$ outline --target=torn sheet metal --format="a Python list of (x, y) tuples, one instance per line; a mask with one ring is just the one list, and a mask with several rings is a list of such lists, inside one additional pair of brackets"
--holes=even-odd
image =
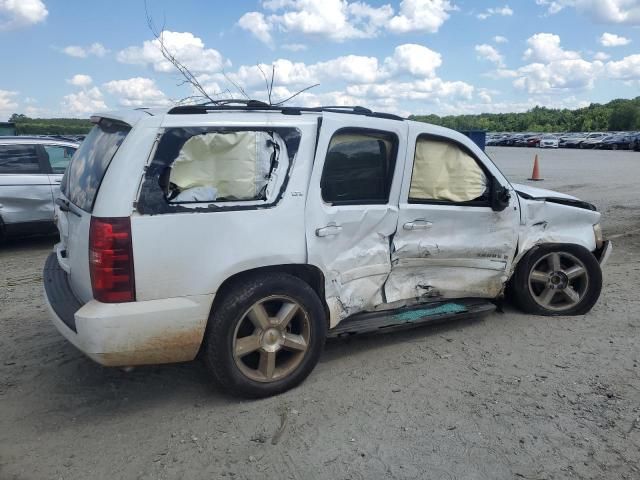
[(325, 265), (325, 293), (330, 312), (330, 327), (334, 327), (341, 320), (358, 312), (372, 310), (384, 301), (382, 289), (391, 270), (389, 237), (396, 231), (397, 211), (384, 207), (380, 209), (362, 210), (352, 210), (348, 218), (342, 211), (341, 234), (331, 237), (314, 237), (314, 241), (323, 243), (325, 247), (315, 251), (322, 257), (320, 261)]
[(526, 253), (537, 245), (545, 243), (561, 243), (578, 244), (590, 251), (594, 251), (597, 247), (593, 225), (599, 224), (601, 213), (579, 204), (561, 203), (545, 200), (544, 197), (558, 198), (563, 200), (584, 203), (574, 197), (547, 190), (520, 185), (513, 185), (516, 190), (525, 192), (527, 196), (533, 196), (529, 200), (523, 196), (519, 196), (521, 208), (521, 220), (519, 230), (518, 247), (519, 253), (513, 264), (513, 269)]
[(473, 200), (482, 196), (487, 189), (487, 177), (474, 158), (456, 145), (445, 141), (426, 138), (419, 138), (416, 145), (415, 156), (409, 198), (419, 200), (436, 200), (456, 202), (464, 202)]

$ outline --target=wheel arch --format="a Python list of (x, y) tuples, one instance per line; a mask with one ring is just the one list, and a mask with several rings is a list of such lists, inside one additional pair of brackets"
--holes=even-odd
[(217, 290), (211, 308), (211, 314), (229, 291), (249, 278), (272, 273), (285, 273), (298, 278), (308, 284), (318, 296), (324, 308), (327, 325), (329, 325), (329, 310), (326, 302), (325, 289), (325, 278), (323, 273), (317, 266), (308, 264), (278, 264), (251, 268), (234, 274), (225, 279)]

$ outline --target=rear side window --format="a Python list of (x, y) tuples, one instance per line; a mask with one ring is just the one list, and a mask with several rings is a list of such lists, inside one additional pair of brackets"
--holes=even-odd
[(397, 138), (390, 133), (362, 130), (348, 130), (338, 131), (331, 139), (324, 165), (321, 181), (322, 197), (324, 201), (335, 205), (344, 204), (384, 204), (388, 202), (390, 188), (394, 171), (397, 148)]
[(43, 173), (40, 164), (36, 146), (34, 145), (0, 145), (0, 174), (26, 174)]
[(63, 174), (65, 171), (72, 157), (76, 150), (76, 148), (67, 146), (51, 145), (44, 145), (44, 149), (48, 158), (49, 163), (53, 174)]
[(92, 212), (95, 198), (105, 173), (112, 159), (131, 128), (127, 125), (109, 120), (102, 119), (91, 131), (73, 157), (62, 183), (62, 190), (69, 200), (84, 211)]

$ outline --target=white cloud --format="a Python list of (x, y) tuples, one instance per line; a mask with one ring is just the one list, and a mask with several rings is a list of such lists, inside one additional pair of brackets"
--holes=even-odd
[(388, 24), (388, 29), (394, 33), (420, 32), (425, 33), (436, 33), (449, 17), (449, 12), (457, 8), (448, 0), (403, 0), (400, 5), (400, 14), (391, 18)]
[(628, 45), (631, 41), (630, 39), (610, 33), (605, 32), (599, 39), (600, 44), (605, 47), (612, 47)]
[(268, 45), (272, 45), (274, 31), (297, 33), (325, 38), (339, 42), (352, 39), (377, 37), (383, 30), (398, 34), (411, 32), (422, 33), (435, 33), (449, 17), (449, 12), (458, 9), (448, 0), (401, 0), (397, 14), (390, 5), (373, 6), (364, 1), (334, 0), (269, 0), (261, 2), (264, 9), (273, 12), (267, 15), (261, 12), (248, 12), (239, 19), (238, 25), (249, 32)]
[[(303, 62), (293, 62), (287, 59), (278, 59), (271, 65), (264, 64), (249, 66), (240, 66), (236, 72), (228, 72), (227, 76), (242, 86), (253, 87), (262, 85), (264, 81), (263, 71), (269, 77), (273, 65), (275, 69), (275, 85), (304, 87), (325, 81), (342, 81), (354, 84), (366, 84), (384, 80), (391, 77), (406, 74), (421, 78), (435, 78), (436, 70), (442, 63), (442, 59), (439, 53), (421, 45), (413, 44), (404, 44), (396, 47), (393, 54), (381, 60), (375, 57), (352, 55), (347, 55), (313, 64), (307, 64)], [(219, 74), (215, 77), (216, 81), (225, 82), (225, 77)]]
[(558, 92), (563, 92), (588, 88), (593, 88), (596, 79), (602, 74), (603, 64), (599, 61), (590, 62), (580, 58), (578, 59), (566, 59), (553, 61), (547, 64), (539, 63), (532, 63), (516, 70), (519, 76), (514, 82), (515, 87), (526, 91), (531, 94)]
[(130, 79), (110, 81), (104, 84), (104, 88), (111, 94), (118, 97), (119, 104), (128, 107), (142, 107), (163, 106), (168, 104), (169, 102), (164, 93), (160, 91), (152, 79), (141, 77), (135, 77)]
[(266, 28), (272, 29), (277, 26), (280, 30), (324, 37), (337, 41), (342, 41), (355, 38), (370, 38), (375, 36), (380, 28), (392, 16), (393, 10), (388, 4), (378, 8), (372, 7), (362, 2), (354, 2), (350, 3), (346, 0), (324, 0), (320, 2), (313, 0), (293, 0), (289, 1), (264, 2), (264, 7), (278, 12), (265, 17), (260, 12), (250, 12), (243, 16), (251, 15), (254, 20), (261, 16), (267, 23)]
[(297, 43), (293, 43), (289, 44), (282, 44), (280, 48), (294, 52), (303, 51), (307, 50), (307, 46), (303, 44)]
[(61, 106), (64, 113), (74, 115), (86, 115), (97, 112), (95, 111), (107, 110), (101, 91), (96, 87), (91, 88), (64, 96)]
[(109, 51), (100, 42), (96, 42), (86, 47), (74, 45), (71, 45), (63, 48), (62, 52), (70, 56), (80, 58), (85, 58), (91, 55), (98, 57), (102, 57), (106, 55)]
[(515, 70), (515, 79), (513, 83), (516, 88), (524, 90), (531, 94), (550, 93), (565, 93), (570, 91), (593, 88), (596, 80), (603, 74), (603, 62), (597, 59), (591, 62), (582, 58), (577, 51), (564, 50), (561, 46), (561, 38), (557, 35), (546, 33), (538, 33), (526, 40), (529, 47), (524, 54), (524, 59), (533, 62)]
[(498, 44), (507, 43), (508, 43), (508, 39), (506, 37), (498, 35), (498, 36), (493, 37), (493, 41)]
[(237, 22), (238, 26), (254, 35), (259, 40), (267, 44), (272, 44), (273, 40), (271, 35), (272, 25), (267, 22), (264, 15), (259, 12), (248, 12), (241, 17)]
[(15, 113), (14, 111), (18, 106), (18, 104), (15, 97), (18, 95), (18, 92), (5, 90), (0, 89), (0, 118), (7, 117), (13, 113)]
[(544, 63), (559, 60), (577, 59), (581, 57), (578, 52), (564, 50), (560, 45), (561, 40), (558, 35), (547, 33), (538, 33), (526, 40), (529, 47), (524, 54), (524, 59), (536, 62), (540, 62)]
[(625, 57), (619, 61), (611, 61), (606, 64), (606, 70), (609, 77), (614, 79), (627, 81), (640, 80), (640, 54), (636, 54)]
[(507, 4), (503, 7), (495, 8), (488, 8), (483, 12), (476, 15), (477, 19), (484, 20), (492, 16), (512, 16), (514, 12)]
[(496, 48), (490, 45), (486, 44), (481, 44), (479, 45), (475, 45), (475, 51), (478, 57), (478, 58), (489, 61), (495, 64), (499, 67), (504, 67), (504, 58)]
[[(180, 32), (164, 31), (162, 35), (165, 46), (170, 53), (178, 60), (189, 68), (193, 73), (217, 72), (221, 70), (225, 64), (222, 56), (217, 50), (206, 48), (203, 41), (189, 32)], [(160, 43), (158, 39), (143, 41), (143, 46), (134, 46), (128, 47), (118, 53), (116, 59), (122, 63), (145, 65), (152, 67), (156, 72), (174, 72), (174, 66), (164, 58), (160, 50)]]
[(442, 63), (442, 58), (439, 53), (421, 45), (415, 44), (406, 44), (395, 47), (393, 56), (385, 59), (384, 63), (390, 74), (398, 72), (406, 72), (412, 75), (422, 77), (434, 77), (436, 73), (436, 69), (440, 67)]
[(605, 61), (609, 59), (610, 59), (610, 55), (604, 52), (596, 52), (593, 56), (594, 60)]
[(33, 25), (44, 21), (48, 15), (48, 11), (44, 3), (40, 0), (0, 0), (0, 30), (6, 30)]
[(640, 2), (637, 0), (536, 0), (536, 4), (548, 7), (548, 14), (555, 14), (566, 8), (572, 7), (578, 11), (590, 16), (596, 23), (640, 25)]
[(85, 88), (89, 87), (92, 83), (92, 78), (88, 75), (81, 74), (77, 74), (72, 77), (72, 78), (67, 80), (67, 83), (81, 88)]

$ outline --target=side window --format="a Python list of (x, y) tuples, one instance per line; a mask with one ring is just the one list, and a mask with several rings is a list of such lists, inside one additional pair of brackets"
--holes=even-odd
[(159, 179), (160, 185), (170, 203), (245, 201), (265, 201), (271, 197), (278, 180), (283, 180), (287, 168), (286, 149), (285, 143), (277, 133), (264, 131), (238, 131), (234, 132), (210, 132), (191, 136), (180, 145), (172, 164)]
[(336, 132), (330, 142), (324, 165), (321, 181), (321, 188), (323, 201), (336, 205), (343, 204), (387, 204), (389, 197), (389, 193), (394, 173), (397, 150), (397, 136), (388, 133), (358, 129), (347, 129)]
[(66, 146), (44, 145), (44, 149), (47, 155), (53, 174), (63, 174), (65, 171), (72, 157), (76, 150), (75, 148)]
[(486, 202), (488, 198), (488, 181), (487, 176), (474, 157), (455, 142), (429, 137), (421, 137), (417, 140), (416, 145), (409, 197), (409, 202), (413, 203), (430, 202), (450, 202), (454, 203), (477, 202)]
[(11, 144), (9, 145), (0, 145), (0, 174), (25, 174), (42, 173), (37, 150), (35, 145), (18, 145)]

